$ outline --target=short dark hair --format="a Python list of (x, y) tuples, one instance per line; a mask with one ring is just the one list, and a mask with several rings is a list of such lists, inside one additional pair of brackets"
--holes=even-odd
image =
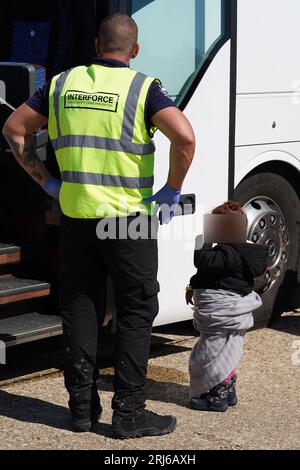
[(99, 29), (98, 36), (100, 44), (100, 53), (113, 53), (118, 52), (126, 55), (130, 58), (138, 39), (138, 27), (134, 20), (126, 14), (116, 13), (105, 18), (102, 22)]

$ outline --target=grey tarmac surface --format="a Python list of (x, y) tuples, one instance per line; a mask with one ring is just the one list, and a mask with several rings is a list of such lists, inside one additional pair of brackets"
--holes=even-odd
[(187, 364), (190, 352), (197, 338), (191, 323), (165, 327), (154, 332), (152, 352), (148, 372), (148, 408), (159, 413), (176, 415), (178, 422), (176, 431), (168, 436), (121, 441), (112, 438), (110, 425), (111, 415), (110, 403), (112, 395), (112, 368), (108, 367), (102, 370), (99, 383), (104, 409), (103, 417), (93, 433), (75, 434), (70, 431), (68, 421), (67, 398), (61, 373), (0, 386), (0, 449), (59, 449), (128, 450), (143, 449), (148, 450), (229, 449), (300, 449), (300, 312), (291, 312), (276, 321), (272, 328), (252, 331), (246, 337), (245, 354), (239, 369), (238, 392), (240, 405), (224, 414), (202, 413), (189, 409)]

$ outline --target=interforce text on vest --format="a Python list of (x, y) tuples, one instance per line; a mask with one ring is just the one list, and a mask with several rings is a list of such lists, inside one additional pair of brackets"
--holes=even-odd
[(103, 103), (114, 104), (114, 97), (110, 96), (93, 95), (83, 94), (68, 94), (67, 97), (68, 100), (81, 101), (88, 101), (99, 102)]

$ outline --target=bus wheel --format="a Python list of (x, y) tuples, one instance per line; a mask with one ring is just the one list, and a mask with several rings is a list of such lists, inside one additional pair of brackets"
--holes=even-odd
[(234, 198), (241, 203), (247, 214), (249, 223), (248, 232), (248, 241), (268, 247), (269, 251), (268, 268), (262, 277), (256, 280), (255, 290), (262, 296), (263, 306), (254, 313), (256, 323), (262, 325), (277, 317), (282, 313), (294, 308), (293, 300), (296, 292), (300, 254), (300, 204), (298, 196), (289, 182), (281, 176), (271, 173), (261, 173), (248, 177), (237, 187)]

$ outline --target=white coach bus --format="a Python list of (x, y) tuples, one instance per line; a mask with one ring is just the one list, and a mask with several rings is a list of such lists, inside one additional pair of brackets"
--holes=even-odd
[[(184, 185), (183, 201), (193, 204), (193, 213), (175, 217), (171, 224), (160, 229), (159, 247), (160, 312), (156, 320), (156, 325), (178, 322), (192, 318), (191, 309), (185, 305), (184, 289), (194, 271), (193, 260), (193, 239), (202, 232), (202, 215), (229, 198), (239, 200), (248, 212), (250, 241), (269, 247), (269, 266), (263, 277), (257, 280), (257, 289), (262, 294), (264, 305), (256, 314), (257, 323), (266, 324), (273, 315), (297, 306), (297, 290), (300, 268), (300, 41), (300, 0), (85, 0), (55, 1), (45, 4), (44, 12), (37, 11), (37, 1), (28, 0), (24, 6), (13, 0), (0, 7), (0, 99), (0, 128), (11, 109), (33, 94), (44, 72), (49, 78), (60, 71), (93, 59), (95, 29), (105, 15), (118, 11), (130, 14), (139, 25), (141, 50), (139, 57), (132, 64), (132, 68), (161, 79), (169, 94), (192, 122), (197, 140), (197, 148), (194, 163)], [(61, 321), (57, 315), (58, 257), (58, 228), (57, 208), (17, 166), (13, 159), (8, 159), (9, 150), (0, 139), (0, 339), (11, 345), (60, 333)], [(167, 178), (169, 142), (158, 132), (155, 138), (156, 150), (155, 190), (163, 185)], [(41, 155), (55, 173), (55, 162), (49, 145), (45, 147), (45, 131), (36, 135)], [(29, 46), (34, 40), (39, 41), (39, 48)]]
[[(165, 0), (145, 1), (133, 0), (131, 4), (132, 14), (140, 28), (141, 53), (134, 66), (147, 73), (157, 75), (193, 124), (197, 140), (196, 158), (184, 186), (184, 193), (195, 194), (195, 218), (201, 218), (202, 213), (209, 211), (229, 198), (239, 200), (245, 208), (249, 219), (249, 240), (269, 247), (269, 266), (263, 277), (257, 280), (257, 287), (264, 300), (264, 306), (256, 314), (257, 322), (266, 323), (273, 315), (297, 306), (296, 291), (299, 276), (300, 164), (300, 50), (298, 46), (300, 42), (300, 2), (296, 0)], [(160, 249), (160, 280), (161, 286), (159, 323), (175, 322), (191, 316), (190, 308), (184, 306), (184, 288), (194, 270), (191, 246), (184, 240), (168, 240), (161, 232)], [(157, 135), (156, 178), (157, 188), (165, 181), (168, 164), (168, 143), (162, 135)], [(178, 216), (169, 230), (182, 223)]]

